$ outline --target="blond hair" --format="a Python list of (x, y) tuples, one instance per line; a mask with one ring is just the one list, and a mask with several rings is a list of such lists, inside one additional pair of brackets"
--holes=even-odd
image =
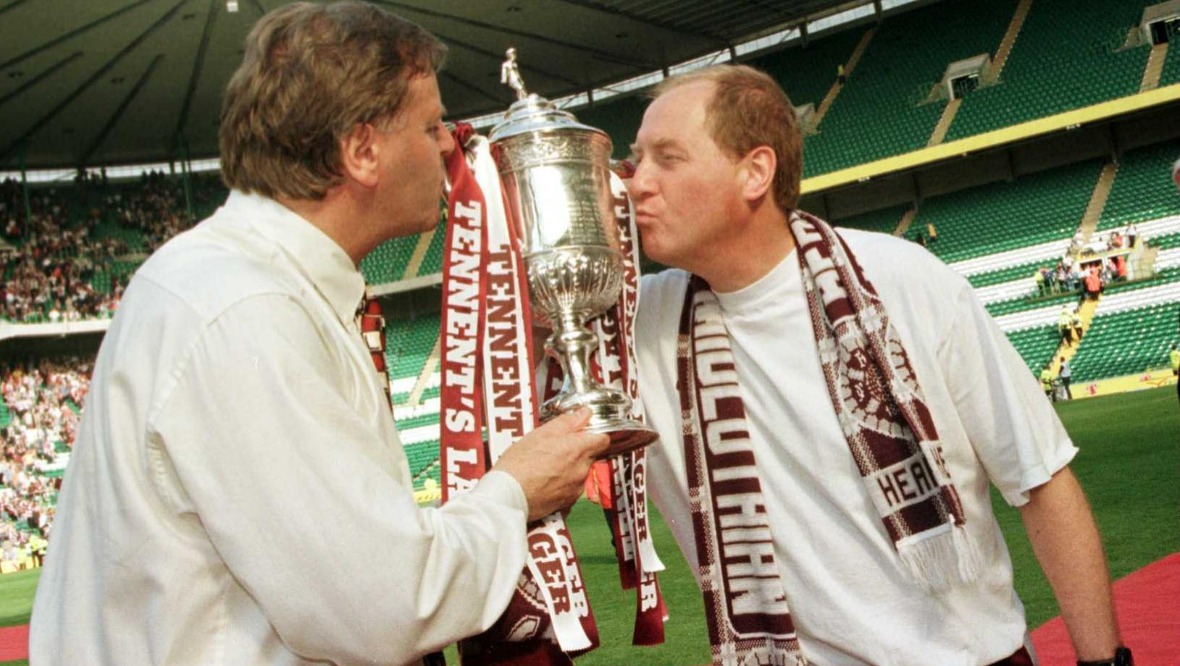
[(786, 94), (776, 81), (764, 72), (745, 65), (716, 65), (665, 79), (653, 89), (652, 96), (656, 98), (678, 87), (697, 82), (714, 83), (714, 92), (706, 107), (706, 127), (712, 140), (724, 151), (737, 158), (743, 157), (758, 146), (768, 146), (775, 152), (777, 163), (773, 183), (774, 200), (784, 212), (792, 210), (798, 205), (802, 172), (802, 137), (794, 108)]
[(229, 188), (271, 197), (320, 200), (330, 188), (342, 182), (340, 141), (359, 124), (382, 122), (395, 118), (404, 103), (409, 80), (437, 72), (445, 61), (446, 47), (423, 28), (364, 2), (343, 2), (323, 6), (300, 1), (272, 11), (259, 20), (247, 37), (243, 61), (227, 85), (222, 104), (219, 135), (222, 178)]

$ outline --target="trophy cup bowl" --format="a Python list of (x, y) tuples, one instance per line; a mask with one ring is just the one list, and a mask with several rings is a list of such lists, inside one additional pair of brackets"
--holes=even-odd
[(604, 132), (578, 123), (569, 112), (560, 111), (537, 95), (526, 95), (510, 107), (505, 120), (490, 132), (491, 148), (503, 188), (507, 216), (521, 243), (526, 268), (530, 301), (535, 322), (552, 330), (544, 346), (559, 359), (565, 373), (561, 392), (540, 406), (543, 420), (585, 405), (593, 412), (587, 430), (609, 434), (611, 442), (604, 459), (650, 444), (657, 436), (653, 429), (631, 418), (632, 400), (623, 392), (600, 385), (591, 374), (591, 356), (598, 347), (598, 339), (585, 323), (615, 305), (623, 285), (623, 266), (614, 219), (609, 170), (610, 140)]

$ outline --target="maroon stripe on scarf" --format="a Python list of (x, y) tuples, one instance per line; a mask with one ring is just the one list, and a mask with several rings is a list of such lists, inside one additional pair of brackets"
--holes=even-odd
[(715, 298), (700, 279), (694, 277), (686, 294), (678, 340), (678, 385), (682, 411), (687, 474), (701, 582), (714, 664), (753, 663), (781, 664), (803, 663), (776, 562), (773, 541), (732, 353)]

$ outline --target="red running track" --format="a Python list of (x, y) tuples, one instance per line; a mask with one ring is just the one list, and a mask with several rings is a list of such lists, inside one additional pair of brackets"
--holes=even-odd
[[(1115, 582), (1113, 588), (1116, 610), (1124, 642), (1132, 649), (1137, 666), (1180, 666), (1180, 552), (1157, 561)], [(1031, 635), (1041, 666), (1075, 666), (1076, 658), (1062, 619), (1057, 617), (1034, 630)]]
[(23, 625), (11, 627), (0, 628), (0, 662), (10, 661), (28, 658), (28, 639), (29, 629), (28, 625)]

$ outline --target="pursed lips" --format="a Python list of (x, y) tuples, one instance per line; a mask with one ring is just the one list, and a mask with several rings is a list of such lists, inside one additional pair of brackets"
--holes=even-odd
[(635, 216), (636, 224), (641, 225), (646, 225), (656, 221), (656, 216), (649, 211), (638, 209), (635, 212)]

